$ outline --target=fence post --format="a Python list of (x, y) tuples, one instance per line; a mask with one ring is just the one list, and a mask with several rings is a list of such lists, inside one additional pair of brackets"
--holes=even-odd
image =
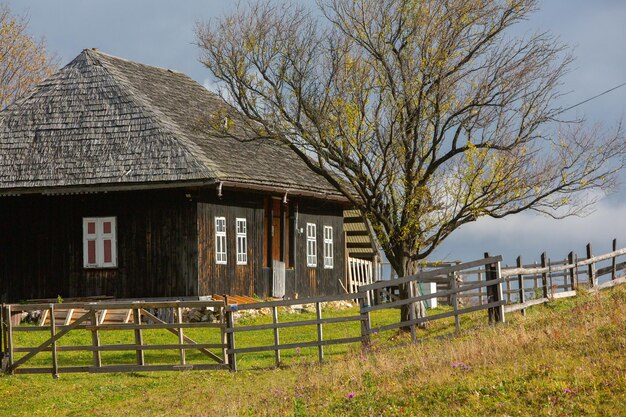
[[(412, 343), (416, 343), (417, 339), (416, 334), (416, 325), (412, 322), (416, 319), (415, 310), (415, 304), (416, 303), (412, 302), (408, 304), (410, 308), (409, 315), (411, 323), (410, 328)], [(409, 295), (409, 299), (415, 298), (415, 283), (411, 281), (407, 283)]]
[(575, 259), (575, 255), (573, 251), (572, 251), (568, 254), (568, 258), (567, 263), (572, 266), (569, 270), (570, 278), (570, 289), (572, 290), (576, 290), (577, 288), (577, 269)]
[(319, 345), (318, 346), (318, 355), (320, 363), (323, 362), (324, 357), (323, 346), (322, 341), (323, 343), (323, 336), (322, 321), (321, 323), (322, 318), (321, 303), (317, 301), (316, 306), (317, 331), (318, 341)]
[(228, 363), (230, 367), (230, 372), (237, 372), (236, 357), (236, 353), (232, 352), (235, 348), (235, 336), (233, 331), (234, 329), (234, 320), (232, 308), (234, 306), (225, 305), (225, 309), (227, 321), (227, 347), (232, 353), (228, 353)]
[[(548, 298), (548, 284), (547, 282), (548, 278), (548, 274), (545, 270), (541, 275), (542, 283), (542, 288), (543, 298)], [(540, 257), (541, 261), (541, 267), (546, 269), (548, 265), (546, 252), (543, 252)]]
[(364, 311), (365, 308), (370, 307), (369, 299), (369, 292), (364, 292), (359, 298), (360, 309), (361, 323), (361, 331), (362, 347), (367, 347), (371, 344), (370, 335), (370, 316), (369, 312)]
[(458, 295), (456, 291), (457, 290), (457, 285), (456, 278), (454, 274), (449, 274), (450, 280), (450, 286), (453, 291), (455, 291), (451, 295), (454, 313), (456, 332), (460, 331), (460, 322), (458, 312)]
[[(588, 272), (589, 286), (592, 288), (596, 286), (596, 275), (595, 262), (593, 262), (588, 265)], [(592, 247), (591, 243), (586, 244), (587, 259), (589, 259), (593, 257), (592, 252)]]
[[(280, 367), (281, 357), (279, 346), (280, 346), (280, 342), (279, 331), (278, 327), (274, 327), (273, 331), (274, 337), (275, 353), (275, 357), (276, 367)], [(272, 308), (272, 316), (273, 324), (276, 326), (278, 322), (278, 309), (275, 305)]]
[(14, 346), (13, 339), (13, 333), (11, 315), (11, 305), (7, 305), (5, 310), (5, 314), (7, 334), (6, 338), (7, 348), (6, 354), (8, 355), (8, 364), (7, 368), (8, 372), (12, 374), (13, 372), (14, 354), (13, 350)]
[(4, 356), (6, 351), (5, 340), (6, 340), (5, 333), (5, 323), (4, 314), (5, 306), (3, 302), (0, 306), (0, 372), (4, 371)]
[[(52, 355), (52, 376), (55, 380), (59, 378), (58, 370), (57, 349), (57, 344), (55, 340), (51, 345)], [(54, 338), (56, 334), (56, 324), (54, 312), (54, 304), (49, 304), (50, 323), (51, 337)]]
[(101, 362), (101, 355), (100, 350), (97, 349), (100, 347), (100, 339), (98, 327), (98, 321), (95, 308), (94, 310), (91, 310), (91, 316), (92, 332), (91, 330), (92, 336), (92, 344), (94, 348), (93, 353), (93, 357), (94, 367), (101, 367), (102, 363)]
[[(183, 328), (181, 325), (179, 328), (178, 326), (178, 337), (179, 345), (181, 345), (180, 352), (180, 355), (181, 365), (185, 365), (186, 363), (186, 354), (185, 349), (182, 345), (184, 345), (184, 333)], [(178, 305), (176, 310), (177, 316), (177, 322), (180, 326), (183, 322), (182, 319), (182, 308)]]
[[(142, 366), (145, 364), (144, 353), (144, 349), (140, 349), (136, 351), (136, 358), (137, 364)], [(139, 329), (135, 329), (135, 344), (141, 346), (143, 345), (142, 328), (137, 328)], [(133, 308), (133, 320), (135, 325), (141, 325), (142, 323), (141, 319), (141, 315), (138, 308)]]
[[(525, 303), (526, 299), (525, 295), (524, 278), (522, 274), (518, 274), (518, 281), (519, 301), (521, 304)], [(523, 266), (522, 260), (521, 256), (518, 256), (516, 260), (516, 264), (517, 268), (522, 268)], [(522, 309), (521, 312), (524, 317), (526, 314), (526, 309)]]
[[(505, 323), (505, 314), (504, 305), (499, 305), (501, 306), (496, 307), (496, 321), (501, 323)], [(502, 277), (501, 272), (501, 264), (499, 260), (496, 265), (495, 275), (495, 279), (499, 281)], [(498, 301), (502, 301), (504, 299), (503, 294), (502, 287), (502, 283), (498, 281), (497, 287)]]
[[(488, 285), (486, 288), (487, 290), (487, 303), (497, 302), (503, 300), (502, 288), (501, 283)], [(502, 308), (496, 307), (491, 307), (488, 309), (489, 323), (499, 322), (503, 321), (503, 305)], [(485, 278), (486, 282), (498, 279), (499, 273), (499, 263), (496, 269), (493, 264), (489, 264), (485, 266)], [(484, 258), (489, 258), (490, 256), (488, 252), (484, 252)]]
[[(614, 280), (616, 279), (616, 256), (613, 256), (612, 261), (612, 270), (611, 279)], [(612, 250), (614, 253), (617, 249), (617, 240), (614, 238), (612, 242)]]

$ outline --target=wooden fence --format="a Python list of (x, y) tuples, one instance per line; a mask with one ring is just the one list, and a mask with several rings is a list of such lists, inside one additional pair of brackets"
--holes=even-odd
[[(413, 342), (418, 340), (416, 326), (438, 320), (453, 318), (456, 330), (460, 330), (460, 317), (466, 314), (486, 310), (489, 322), (504, 322), (506, 313), (521, 310), (558, 298), (573, 296), (581, 283), (581, 275), (587, 271), (589, 291), (595, 291), (626, 282), (626, 277), (618, 277), (618, 270), (626, 268), (626, 263), (617, 263), (616, 258), (626, 254), (626, 248), (582, 260), (573, 259), (570, 263), (549, 263), (545, 256), (541, 266), (521, 266), (502, 270), (500, 257), (486, 254), (484, 259), (444, 267), (389, 281), (381, 281), (359, 286), (358, 292), (332, 296), (242, 304), (234, 304), (223, 301), (105, 302), (83, 303), (2, 305), (1, 316), (0, 346), (8, 359), (4, 370), (10, 373), (51, 373), (55, 376), (63, 372), (111, 372), (195, 369), (224, 369), (237, 370), (237, 355), (248, 353), (273, 352), (276, 366), (281, 366), (281, 350), (316, 347), (319, 361), (324, 361), (324, 346), (357, 343), (368, 346), (372, 334), (402, 328), (410, 329)], [(342, 317), (324, 317), (322, 302), (358, 300), (359, 306), (358, 314)], [(315, 318), (286, 321), (279, 321), (278, 309), (300, 304), (315, 305)], [(414, 306), (431, 298), (450, 298), (451, 310), (416, 318)], [(11, 319), (14, 314), (31, 310), (48, 310), (49, 325), (25, 326), (15, 325)], [(212, 308), (221, 320), (214, 323), (184, 323), (182, 312), (183, 308)], [(66, 351), (84, 351), (93, 353), (93, 363), (89, 366), (59, 366), (58, 355)], [(408, 307), (409, 316), (396, 322), (373, 326), (370, 316), (372, 312)], [(272, 315), (271, 323), (247, 325), (236, 323), (236, 312), (267, 309)], [(281, 341), (281, 329), (294, 328), (314, 325), (316, 331), (313, 339), (287, 343)], [(145, 350), (175, 350), (180, 358), (176, 364), (148, 364), (144, 357)], [(358, 323), (359, 334), (351, 337), (326, 338), (324, 328), (335, 323)], [(135, 364), (102, 364), (101, 351), (136, 351)], [(100, 333), (110, 330), (132, 331), (135, 344), (101, 344)], [(164, 329), (177, 336), (177, 344), (149, 344), (144, 341), (142, 331)], [(13, 335), (22, 331), (47, 333), (49, 337), (42, 343), (33, 347), (16, 346)], [(271, 332), (273, 343), (258, 346), (243, 345), (237, 335), (254, 331)], [(79, 330), (91, 332), (91, 344), (78, 346), (60, 345), (58, 341), (70, 332)], [(199, 343), (183, 333), (186, 328), (212, 329), (219, 340), (215, 343)], [(132, 323), (108, 323), (102, 320), (104, 311), (131, 310)], [(25, 367), (33, 357), (41, 352), (50, 352), (52, 365), (48, 367)], [(406, 289), (408, 294), (406, 298), (381, 297), (381, 293), (391, 285)], [(420, 294), (417, 289), (421, 283), (446, 284), (446, 288), (430, 294)], [(73, 319), (58, 324), (55, 309), (74, 309)], [(156, 316), (150, 309), (172, 310), (175, 323), (168, 323)], [(188, 363), (185, 351), (197, 350), (203, 353), (203, 363)], [(517, 299), (507, 299), (504, 287), (510, 282), (518, 281)], [(564, 273), (565, 284), (555, 287), (549, 278)], [(475, 274), (485, 278), (475, 281), (460, 281), (457, 277)], [(459, 302), (469, 297), (477, 297), (482, 301), (473, 306)], [(609, 274), (612, 280), (598, 284), (597, 277)], [(598, 262), (611, 261), (610, 267), (596, 268)], [(538, 290), (542, 293), (530, 300), (529, 294)], [(17, 359), (15, 353), (26, 353)]]
[[(86, 303), (14, 304), (2, 305), (3, 343), (7, 358), (4, 371), (15, 374), (50, 373), (56, 378), (60, 373), (79, 372), (128, 372), (196, 369), (222, 369), (228, 367), (227, 359), (224, 354), (226, 350), (226, 324), (223, 320), (217, 323), (206, 322), (186, 323), (182, 320), (184, 308), (212, 308), (220, 317), (224, 317), (224, 302), (204, 301), (186, 301), (140, 302), (100, 302)], [(59, 357), (62, 352), (91, 352), (93, 357), (92, 366), (59, 366)], [(177, 364), (150, 364), (145, 361), (144, 352), (149, 350), (174, 350), (178, 352), (179, 359)], [(199, 343), (184, 334), (184, 328), (218, 329), (219, 340), (214, 343)], [(144, 342), (144, 331), (157, 330), (165, 330), (177, 336), (177, 343), (163, 344), (149, 344)], [(122, 363), (103, 364), (102, 353), (113, 351), (136, 351), (136, 360), (134, 364)], [(47, 315), (49, 324), (31, 326), (18, 325), (19, 321), (11, 318), (22, 313), (35, 310)], [(42, 332), (50, 336), (37, 346), (17, 346), (13, 337), (20, 332)], [(130, 331), (134, 337), (134, 343), (128, 344), (115, 343), (111, 344), (101, 344), (102, 333), (108, 331)], [(69, 334), (81, 331), (91, 333), (91, 345), (60, 345), (60, 339), (70, 339)], [(51, 367), (28, 366), (35, 356), (43, 352), (51, 352)], [(204, 354), (207, 362), (190, 364), (186, 359), (186, 350), (198, 350)], [(153, 314), (149, 309), (174, 310), (175, 323), (168, 323)], [(120, 311), (129, 311), (133, 319), (130, 323), (123, 320), (111, 323), (104, 320), (107, 315), (122, 317), (127, 314), (115, 314)], [(63, 322), (59, 322), (59, 310), (63, 311)], [(26, 353), (18, 359), (15, 353)]]
[(347, 274), (348, 280), (348, 286), (347, 291), (353, 293), (357, 293), (360, 286), (369, 284), (373, 282), (373, 270), (374, 266), (372, 261), (350, 257), (348, 260), (348, 269)]

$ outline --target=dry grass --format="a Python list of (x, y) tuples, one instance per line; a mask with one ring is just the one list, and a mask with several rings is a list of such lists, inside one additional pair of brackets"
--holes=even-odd
[(396, 335), (394, 348), (381, 335), (368, 353), (356, 349), (321, 366), (295, 357), (290, 368), (260, 371), (163, 373), (96, 375), (65, 375), (55, 382), (49, 375), (0, 377), (0, 415), (212, 415), (233, 416), (378, 415), (399, 416), (430, 415), (493, 415), (506, 416), (529, 415), (623, 415), (626, 398), (626, 288), (618, 288), (599, 295), (585, 295), (529, 310), (527, 318), (517, 314), (508, 315), (509, 324), (494, 327), (486, 326), (464, 331), (452, 338), (429, 339), (415, 346), (409, 344), (407, 335)]

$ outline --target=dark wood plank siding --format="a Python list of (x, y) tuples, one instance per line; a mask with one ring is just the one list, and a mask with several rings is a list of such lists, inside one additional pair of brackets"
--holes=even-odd
[[(291, 296), (296, 293), (301, 297), (335, 294), (343, 292), (340, 281), (345, 283), (345, 264), (343, 222), (343, 216), (342, 207), (330, 203), (310, 201), (300, 201), (298, 207), (297, 222), (294, 235), (295, 245), (294, 255), (296, 268), (294, 272), (293, 282), (287, 282), (287, 294)], [(307, 222), (316, 224), (317, 242), (317, 267), (307, 267), (306, 226)], [(333, 230), (333, 269), (324, 268), (323, 252), (324, 248), (323, 230), (324, 226), (331, 226)]]
[[(198, 254), (199, 276), (199, 295), (223, 294), (267, 296), (261, 268), (263, 263), (264, 216), (263, 198), (259, 195), (253, 195), (239, 193), (222, 199), (213, 198), (207, 195), (198, 197), (197, 211), (198, 217)], [(227, 264), (217, 264), (215, 250), (215, 217), (226, 217)], [(236, 258), (236, 218), (245, 218), (247, 225), (247, 243), (248, 263), (244, 265), (237, 265)]]
[[(0, 197), (0, 295), (11, 301), (38, 298), (69, 297), (103, 295), (122, 297), (197, 296), (197, 250), (196, 205), (185, 197), (185, 191), (157, 191), (140, 191), (68, 196), (38, 196)], [(82, 217), (116, 216), (117, 220), (117, 239), (118, 267), (111, 269), (83, 269)]]

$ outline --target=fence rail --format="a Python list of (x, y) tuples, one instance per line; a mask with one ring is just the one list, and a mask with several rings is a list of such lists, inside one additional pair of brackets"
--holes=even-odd
[[(485, 254), (485, 258), (426, 271), (393, 280), (379, 281), (359, 286), (354, 293), (295, 300), (283, 300), (245, 304), (230, 304), (226, 301), (167, 301), (62, 303), (6, 304), (0, 310), (0, 348), (6, 355), (4, 370), (10, 373), (50, 373), (55, 377), (64, 372), (126, 372), (195, 369), (229, 369), (237, 372), (237, 356), (245, 353), (274, 352), (274, 365), (281, 366), (281, 351), (311, 347), (317, 348), (319, 362), (325, 359), (325, 346), (358, 343), (367, 346), (373, 334), (400, 328), (410, 328), (412, 340), (417, 341), (416, 325), (454, 317), (456, 331), (460, 329), (460, 316), (486, 310), (489, 322), (505, 322), (505, 315), (556, 299), (575, 296), (581, 283), (585, 282), (591, 292), (626, 283), (626, 276), (618, 276), (618, 271), (626, 269), (626, 262), (617, 263), (617, 258), (626, 254), (626, 248), (617, 250), (614, 240), (612, 252), (594, 257), (588, 244), (588, 258), (580, 259), (571, 252), (567, 259), (552, 263), (543, 253), (540, 265), (523, 265), (521, 258), (517, 258), (517, 267), (502, 269), (502, 257)], [(324, 317), (323, 303), (356, 300), (359, 304), (358, 314), (341, 317)], [(279, 320), (279, 308), (300, 305), (315, 305), (315, 318), (289, 321)], [(220, 318), (216, 323), (191, 323), (182, 321), (184, 308), (212, 308)], [(416, 305), (443, 296), (450, 299), (452, 310), (418, 318)], [(245, 325), (236, 323), (236, 314), (241, 311), (265, 309), (271, 311), (271, 323)], [(58, 358), (66, 352), (87, 352), (92, 355), (92, 364), (88, 366), (60, 366)], [(409, 311), (396, 322), (372, 326), (370, 313), (399, 308)], [(15, 314), (34, 310), (47, 311), (47, 319), (38, 325), (20, 326), (11, 319)], [(307, 326), (315, 327), (314, 339), (285, 342), (281, 338), (281, 331)], [(147, 363), (144, 352), (160, 350), (176, 351), (179, 357), (176, 364)], [(357, 323), (360, 330), (358, 335), (326, 338), (327, 325)], [(15, 335), (21, 332), (40, 332), (47, 335), (46, 341), (36, 346), (16, 346)], [(134, 363), (103, 364), (102, 352), (135, 351)], [(103, 344), (101, 335), (108, 331), (131, 331), (135, 343)], [(143, 334), (149, 330), (164, 330), (176, 336), (176, 343), (147, 343)], [(254, 346), (246, 345), (239, 335), (258, 331), (271, 333), (272, 342)], [(70, 333), (79, 331), (91, 334), (91, 344), (68, 345), (58, 343)], [(188, 328), (214, 332), (218, 340), (211, 343), (200, 343), (184, 333)], [(116, 323), (107, 322), (103, 319), (105, 312), (129, 310), (127, 314), (119, 314), (129, 320)], [(430, 294), (420, 294), (418, 283), (436, 282), (446, 286)], [(28, 366), (35, 356), (44, 352), (50, 354), (51, 366)], [(402, 288), (403, 298), (380, 297), (391, 285)], [(187, 359), (187, 351), (200, 351), (203, 363), (191, 363)], [(168, 316), (175, 319), (173, 324), (162, 319), (150, 309), (171, 311)], [(73, 314), (58, 322), (57, 312), (61, 309), (72, 310)], [(459, 301), (473, 297), (479, 297), (478, 305), (465, 305)], [(460, 281), (460, 276), (477, 275), (476, 281)], [(611, 275), (608, 282), (598, 283), (598, 276)], [(611, 266), (598, 268), (598, 262), (611, 261)], [(526, 299), (529, 291), (540, 292), (532, 299)], [(562, 278), (563, 284), (554, 282), (555, 277)], [(516, 282), (520, 287), (512, 288), (511, 284)]]

